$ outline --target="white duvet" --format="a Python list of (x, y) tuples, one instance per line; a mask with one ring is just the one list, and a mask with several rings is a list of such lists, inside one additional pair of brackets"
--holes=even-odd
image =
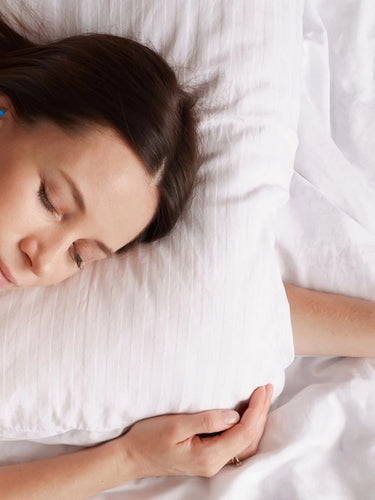
[[(306, 0), (304, 18), (304, 76), (299, 129), (299, 144), (291, 186), (291, 199), (275, 220), (278, 253), (283, 278), (303, 286), (354, 295), (375, 300), (375, 175), (373, 153), (374, 149), (375, 107), (374, 51), (375, 5), (371, 0)], [(196, 499), (217, 500), (372, 500), (375, 496), (375, 360), (365, 359), (300, 357), (287, 369), (285, 389), (273, 405), (259, 452), (239, 468), (227, 467), (212, 479), (196, 478), (154, 478), (134, 481), (114, 490), (96, 496), (94, 500), (187, 500)], [(49, 446), (26, 442), (0, 443), (0, 455), (3, 460), (40, 455), (57, 454), (74, 448), (66, 446)]]
[[(374, 153), (375, 108), (374, 47), (375, 5), (372, 1), (320, 1), (306, 0), (304, 16), (304, 83), (299, 130), (299, 144), (291, 187), (291, 199), (274, 225), (278, 231), (278, 249), (284, 278), (302, 286), (363, 297), (375, 301), (375, 182)], [(375, 496), (375, 359), (298, 357), (288, 369), (285, 390), (273, 406), (259, 453), (238, 469), (228, 467), (213, 479), (147, 479), (128, 485), (122, 494), (112, 494), (111, 499), (152, 499), (299, 500), (373, 500)]]

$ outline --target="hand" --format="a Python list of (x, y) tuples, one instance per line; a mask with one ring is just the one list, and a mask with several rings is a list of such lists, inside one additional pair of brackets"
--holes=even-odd
[(248, 443), (248, 444), (240, 453), (236, 454), (239, 459), (243, 460), (256, 454), (266, 426), (273, 390), (273, 386), (269, 384), (264, 387), (257, 388), (253, 393), (249, 401), (249, 404), (238, 425), (244, 425), (248, 432), (251, 433), (252, 438)]
[[(122, 450), (122, 456), (125, 461), (124, 468), (132, 471), (131, 475), (132, 479), (144, 477), (179, 475), (193, 475), (209, 477), (214, 475), (236, 455), (242, 460), (255, 454), (257, 450), (265, 428), (273, 387), (269, 384), (265, 387), (260, 387), (255, 390), (250, 398), (248, 407), (240, 419), (238, 412), (227, 410), (213, 410), (192, 414), (170, 415), (150, 418), (137, 423), (130, 429), (128, 433), (118, 439)], [(215, 433), (223, 431), (220, 435), (209, 437), (199, 437), (198, 434), (208, 434)]]

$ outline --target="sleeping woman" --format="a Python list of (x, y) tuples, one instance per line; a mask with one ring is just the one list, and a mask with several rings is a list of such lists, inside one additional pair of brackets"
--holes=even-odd
[[(44, 44), (35, 44), (12, 29), (4, 19), (0, 21), (0, 288), (46, 286), (65, 280), (90, 262), (124, 252), (133, 245), (157, 240), (170, 232), (186, 206), (193, 191), (199, 160), (194, 98), (178, 84), (174, 72), (161, 57), (147, 47), (126, 38), (102, 34), (76, 36)], [(2, 499), (25, 498), (83, 499), (134, 478), (165, 475), (195, 475), (212, 476), (228, 463), (238, 464), (256, 452), (266, 424), (272, 391), (272, 386), (257, 388), (250, 398), (248, 408), (241, 416), (234, 410), (212, 410), (195, 414), (159, 416), (136, 423), (126, 434), (101, 445), (50, 459), (0, 468), (0, 487)], [(285, 284), (290, 305), (296, 354), (363, 356), (374, 355), (374, 304), (362, 300), (306, 290)]]

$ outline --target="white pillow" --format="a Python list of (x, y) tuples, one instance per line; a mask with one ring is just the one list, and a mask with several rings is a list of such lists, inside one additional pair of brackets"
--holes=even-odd
[(274, 2), (239, 0), (231, 3), (214, 1), (144, 0), (90, 1), (83, 4), (74, 0), (28, 0), (46, 16), (53, 36), (60, 34), (59, 27), (66, 26), (63, 34), (98, 30), (127, 35), (131, 34), (153, 45), (176, 67), (183, 81), (205, 82), (201, 129), (206, 160), (199, 174), (200, 180), (191, 208), (170, 236), (151, 245), (139, 247), (125, 255), (89, 266), (78, 275), (60, 285), (43, 289), (8, 291), (0, 293), (0, 439), (27, 439), (83, 445), (114, 437), (136, 420), (158, 414), (234, 406), (247, 399), (256, 386), (273, 382), (276, 397), (284, 386), (284, 369), (294, 360), (289, 311), (274, 250), (274, 238), (268, 218), (287, 200), (297, 142), (302, 42), (302, 1)]

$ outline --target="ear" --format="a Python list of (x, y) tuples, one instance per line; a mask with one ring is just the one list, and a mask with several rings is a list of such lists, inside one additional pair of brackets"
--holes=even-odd
[(4, 113), (0, 118), (0, 125), (6, 121), (10, 120), (9, 119), (14, 117), (14, 109), (11, 100), (5, 95), (0, 93), (0, 109), (4, 111)]

